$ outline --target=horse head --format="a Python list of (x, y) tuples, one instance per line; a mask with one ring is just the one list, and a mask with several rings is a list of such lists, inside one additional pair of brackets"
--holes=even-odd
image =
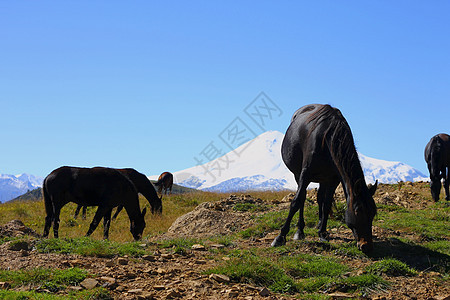
[(144, 208), (141, 214), (139, 211), (139, 216), (138, 216), (133, 220), (131, 221), (130, 230), (133, 236), (136, 241), (141, 239), (142, 237), (143, 231), (145, 227), (146, 226), (144, 217), (146, 213), (146, 208)]
[(151, 206), (151, 210), (152, 214), (156, 214), (161, 215), (162, 213), (162, 196), (160, 197), (156, 197), (157, 200), (155, 202), (157, 203), (152, 203)]
[(369, 252), (373, 249), (372, 230), (372, 222), (376, 212), (376, 208), (373, 196), (376, 190), (378, 182), (371, 186), (366, 187), (362, 180), (358, 180), (354, 186), (352, 198), (349, 193), (348, 206), (345, 217), (346, 223), (352, 231), (357, 243), (358, 248), (365, 253)]

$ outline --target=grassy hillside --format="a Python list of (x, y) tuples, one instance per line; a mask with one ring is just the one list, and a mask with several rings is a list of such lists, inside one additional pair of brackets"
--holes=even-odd
[[(65, 261), (81, 269), (69, 269), (56, 258), (55, 265), (71, 273), (60, 275), (76, 282), (70, 284), (58, 278), (52, 284), (35, 274), (47, 274), (45, 267), (33, 268), (24, 273), (20, 268), (0, 272), (0, 282), (5, 281), (19, 290), (25, 286), (48, 285), (67, 297), (87, 299), (92, 298), (121, 298), (126, 289), (142, 287), (158, 299), (179, 294), (181, 298), (194, 295), (214, 295), (221, 299), (236, 295), (258, 297), (258, 293), (264, 286), (272, 293), (285, 298), (316, 299), (331, 299), (339, 294), (343, 297), (372, 297), (401, 298), (406, 296), (414, 298), (449, 296), (450, 292), (450, 235), (448, 228), (450, 221), (450, 204), (444, 201), (435, 204), (429, 195), (428, 184), (411, 185), (381, 185), (376, 194), (378, 213), (374, 221), (375, 251), (368, 256), (358, 250), (349, 230), (343, 222), (344, 201), (338, 194), (336, 209), (327, 226), (332, 238), (328, 243), (319, 242), (316, 228), (318, 211), (313, 192), (309, 192), (305, 206), (306, 240), (292, 241), (297, 216), (293, 221), (286, 246), (275, 248), (269, 247), (271, 241), (277, 234), (287, 215), (288, 202), (282, 200), (289, 192), (253, 192), (248, 196), (232, 197), (228, 194), (202, 193), (177, 194), (164, 197), (162, 216), (147, 215), (143, 241), (135, 243), (129, 231), (129, 221), (124, 211), (111, 225), (110, 241), (102, 241), (102, 224), (89, 239), (83, 237), (95, 212), (95, 208), (89, 208), (87, 220), (73, 219), (74, 204), (67, 205), (61, 213), (60, 239), (43, 239), (27, 237), (0, 237), (0, 252), (3, 244), (32, 239), (37, 252), (52, 255), (63, 253)], [(251, 217), (244, 228), (232, 227), (232, 234), (210, 237), (176, 236), (161, 237), (178, 217), (192, 211), (203, 202), (213, 202), (212, 210), (218, 212), (241, 213)], [(18, 218), (38, 233), (42, 233), (45, 214), (42, 201), (23, 200), (0, 205), (0, 225)], [(68, 285), (78, 285), (84, 277), (102, 278), (101, 275), (121, 278), (125, 290), (117, 288), (97, 289), (89, 293), (84, 290), (70, 295)], [(128, 269), (123, 265), (123, 275), (117, 267), (104, 269), (105, 258), (124, 257), (133, 258)], [(32, 299), (41, 299), (42, 292), (27, 294), (11, 291), (11, 300), (24, 295)], [(215, 274), (229, 278), (219, 284), (209, 278)], [(195, 244), (204, 245), (204, 251), (195, 251), (190, 248)], [(161, 258), (149, 263), (145, 261), (148, 255)], [(29, 256), (35, 265), (41, 256)], [(148, 206), (147, 201), (141, 196), (141, 207)], [(161, 288), (161, 286), (178, 285), (178, 289)], [(139, 277), (130, 276), (130, 272), (138, 272)], [(237, 203), (234, 198), (250, 200)], [(6, 294), (0, 288), (0, 299)], [(86, 259), (90, 263), (81, 263), (80, 258)], [(229, 225), (225, 219), (216, 221)], [(76, 255), (72, 260), (68, 255)]]

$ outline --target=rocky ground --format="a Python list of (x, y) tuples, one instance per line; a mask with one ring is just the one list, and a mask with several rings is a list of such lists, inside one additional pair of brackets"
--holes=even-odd
[[(32, 241), (22, 246), (6, 243), (0, 244), (0, 268), (14, 270), (26, 268), (47, 267), (59, 268), (78, 267), (85, 269), (97, 276), (83, 282), (81, 286), (69, 287), (74, 290), (99, 286), (107, 287), (117, 299), (225, 299), (229, 298), (242, 299), (290, 299), (294, 297), (272, 293), (263, 287), (233, 282), (226, 276), (214, 274), (208, 276), (202, 272), (215, 266), (221, 261), (230, 259), (226, 256), (222, 257), (212, 256), (209, 250), (213, 248), (220, 248), (225, 246), (211, 242), (204, 245), (195, 245), (183, 255), (173, 254), (171, 249), (156, 250), (153, 254), (138, 258), (121, 257), (111, 258), (82, 257), (77, 255), (43, 254), (33, 250)], [(236, 203), (263, 205), (262, 200), (243, 195), (237, 196), (232, 195), (218, 202), (201, 204), (193, 211), (179, 218), (160, 239), (183, 236), (203, 238), (214, 235), (226, 235), (233, 232), (237, 228), (243, 229), (251, 225), (253, 221), (252, 216), (260, 212), (240, 212), (232, 209)], [(374, 299), (450, 299), (450, 288), (435, 284), (441, 275), (435, 272), (423, 271), (416, 277), (390, 277), (386, 279), (393, 284), (388, 289), (375, 292), (370, 296)], [(430, 205), (422, 195), (428, 191), (425, 184), (415, 186), (408, 183), (398, 189), (388, 185), (380, 185), (375, 198), (377, 203), (392, 204), (419, 209)], [(13, 221), (0, 227), (0, 236), (37, 235), (19, 221)], [(234, 246), (240, 248), (255, 247), (268, 247), (277, 233), (274, 233), (260, 239), (236, 241)], [(357, 273), (370, 263), (370, 260), (342, 256), (341, 259)], [(331, 232), (332, 243), (352, 241), (351, 231), (346, 228), (340, 228)], [(395, 232), (380, 228), (375, 226), (373, 230), (376, 242), (396, 243), (390, 239)], [(271, 204), (271, 209), (288, 209), (290, 195)], [(301, 247), (305, 253), (316, 253), (315, 243), (303, 243)], [(350, 294), (336, 292), (329, 295), (336, 299), (343, 299), (355, 297)], [(337, 201), (343, 200), (343, 192), (338, 190), (336, 194)], [(21, 290), (40, 289), (35, 286), (21, 286)], [(312, 200), (315, 196), (315, 190), (307, 192)], [(153, 241), (144, 241), (142, 247), (148, 247)], [(316, 237), (307, 237), (313, 241)], [(3, 288), (7, 287), (7, 283), (3, 283)], [(417, 201), (408, 201), (413, 198)]]

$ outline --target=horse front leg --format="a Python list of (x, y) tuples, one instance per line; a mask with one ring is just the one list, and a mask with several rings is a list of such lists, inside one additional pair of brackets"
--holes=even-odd
[(95, 230), (99, 224), (101, 219), (102, 219), (108, 210), (108, 208), (99, 206), (93, 219), (91, 223), (88, 231), (86, 234), (86, 236), (90, 236)]
[(303, 210), (304, 204), (306, 197), (306, 188), (308, 183), (301, 180), (300, 179), (298, 188), (296, 194), (291, 203), (288, 216), (283, 226), (279, 235), (275, 238), (271, 244), (272, 247), (283, 246), (286, 242), (286, 236), (288, 233), (290, 228), (290, 224), (295, 213), (300, 209), (298, 225), (298, 229), (294, 236), (294, 239), (299, 239), (304, 238), (304, 234), (303, 230), (305, 225), (303, 215)]

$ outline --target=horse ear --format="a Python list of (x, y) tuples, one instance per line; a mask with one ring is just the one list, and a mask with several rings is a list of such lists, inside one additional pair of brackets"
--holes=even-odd
[(370, 195), (372, 196), (374, 195), (377, 188), (378, 182), (378, 181), (377, 179), (374, 185), (371, 185), (368, 187)]
[(144, 217), (147, 211), (147, 207), (145, 207), (142, 211), (142, 217)]

